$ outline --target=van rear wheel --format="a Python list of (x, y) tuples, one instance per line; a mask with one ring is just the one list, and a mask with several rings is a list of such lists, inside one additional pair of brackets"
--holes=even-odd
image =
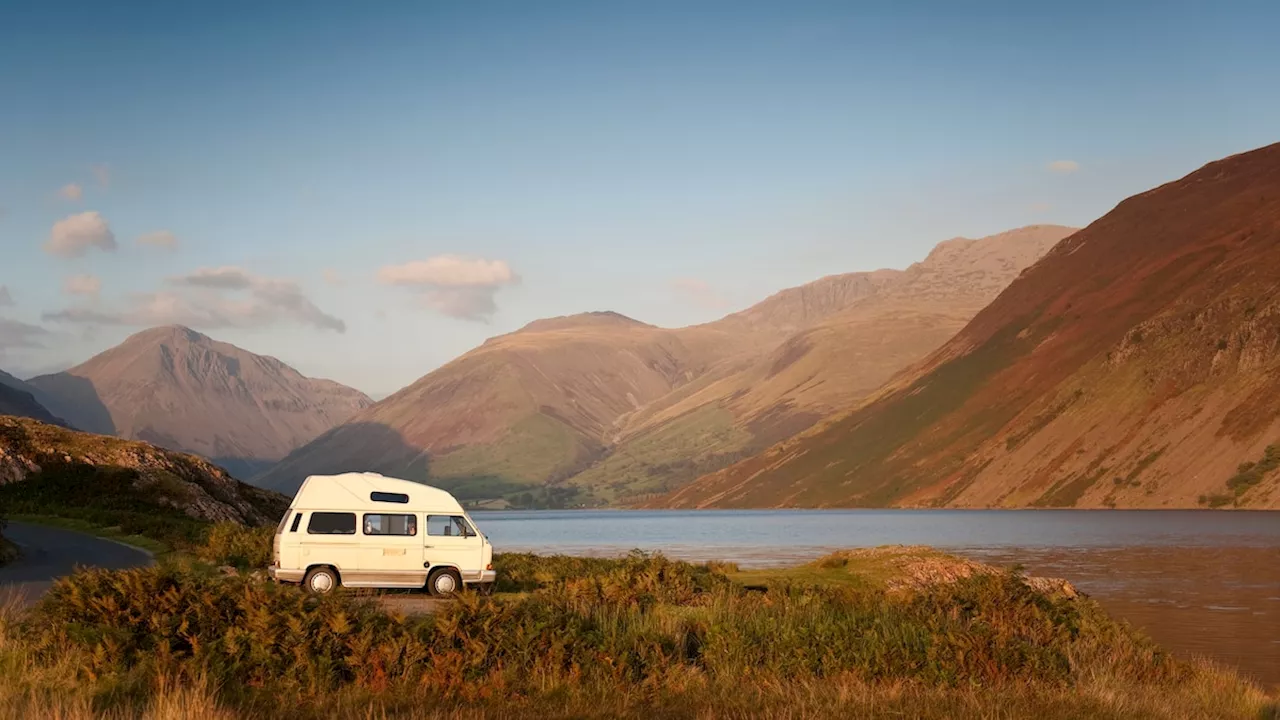
[(442, 597), (451, 596), (461, 590), (462, 584), (460, 577), (455, 571), (449, 568), (441, 568), (432, 572), (428, 577), (427, 588), (431, 595)]
[(304, 579), (303, 584), (305, 589), (314, 594), (327, 594), (336, 588), (339, 584), (336, 572), (330, 568), (326, 567), (316, 567), (308, 571)]

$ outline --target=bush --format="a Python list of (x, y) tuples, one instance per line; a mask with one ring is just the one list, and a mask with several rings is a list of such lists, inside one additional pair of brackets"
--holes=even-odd
[(1241, 463), (1238, 467), (1236, 474), (1227, 481), (1227, 486), (1237, 497), (1243, 494), (1250, 488), (1259, 483), (1270, 473), (1280, 467), (1280, 445), (1273, 444), (1266, 446), (1263, 457), (1258, 463), (1250, 462)]
[(209, 528), (203, 544), (196, 549), (196, 554), (200, 559), (213, 564), (231, 566), (241, 569), (266, 568), (272, 559), (274, 527), (249, 528), (232, 522), (216, 523)]
[(502, 555), (501, 566), (527, 592), (515, 598), (486, 598), (467, 593), (428, 616), (397, 616), (341, 591), (318, 599), (294, 587), (172, 566), (120, 571), (84, 571), (57, 582), (35, 612), (19, 627), (0, 626), (0, 648), (29, 648), (24, 667), (48, 667), (72, 657), (81, 679), (104, 702), (132, 688), (155, 687), (167, 678), (201, 678), (218, 689), (219, 703), (267, 717), (286, 704), (296, 716), (344, 715), (335, 709), (335, 698), (353, 713), (369, 707), (398, 707), (417, 718), (432, 708), (506, 709), (505, 717), (557, 703), (599, 710), (572, 716), (608, 716), (600, 701), (630, 708), (667, 708), (672, 716), (687, 716), (691, 707), (714, 708), (757, 691), (770, 694), (778, 710), (815, 687), (889, 688), (887, 698), (907, 688), (963, 694), (979, 687), (1068, 694), (1104, 677), (1112, 695), (1141, 687), (1178, 688), (1195, 677), (1193, 667), (1173, 660), (1126, 626), (1111, 620), (1091, 601), (1038, 594), (1013, 573), (981, 575), (899, 596), (853, 587), (773, 586), (768, 593), (750, 593), (706, 567), (639, 554), (618, 560)]

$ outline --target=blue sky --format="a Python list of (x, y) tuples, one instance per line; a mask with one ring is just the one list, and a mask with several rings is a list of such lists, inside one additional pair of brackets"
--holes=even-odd
[(1088, 224), (1127, 196), (1182, 175), (1208, 161), (1280, 140), (1280, 43), (1273, 42), (1280, 11), (1275, 2), (1029, 3), (1001, 2), (746, 2), (82, 3), (8, 4), (0, 19), (0, 368), (22, 375), (77, 363), (153, 322), (186, 322), (212, 335), (379, 395), (397, 389), (489, 337), (545, 316), (609, 308), (666, 327), (706, 321), (823, 274), (907, 265), (950, 236), (980, 236), (1031, 223)]

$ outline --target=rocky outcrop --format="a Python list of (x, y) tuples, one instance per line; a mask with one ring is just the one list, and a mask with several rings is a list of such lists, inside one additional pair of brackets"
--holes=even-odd
[(130, 490), (139, 498), (160, 507), (176, 509), (193, 518), (212, 522), (225, 521), (249, 525), (261, 525), (275, 523), (287, 507), (287, 501), (283, 496), (239, 482), (222, 469), (199, 457), (158, 448), (149, 444), (73, 431), (23, 418), (0, 417), (0, 485), (30, 481), (49, 474), (72, 475), (91, 483), (95, 471), (128, 473)]

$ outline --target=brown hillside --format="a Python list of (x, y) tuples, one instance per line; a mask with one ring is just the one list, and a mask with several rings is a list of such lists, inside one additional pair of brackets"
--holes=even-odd
[(852, 413), (697, 482), (661, 502), (673, 506), (880, 506), (884, 505), (1138, 507), (1248, 506), (1280, 508), (1280, 402), (1280, 165), (1280, 144), (1217, 161), (1175, 182), (1125, 200), (1110, 213), (1058, 245), (916, 370), (899, 377)]
[(597, 314), (539, 322), (514, 333), (494, 338), (357, 415), (345, 424), (293, 453), (261, 478), (264, 485), (286, 492), (293, 492), (308, 473), (366, 469), (447, 483), (451, 480), (494, 480), (504, 485), (535, 485), (571, 475), (589, 464), (601, 451), (603, 438), (616, 419), (641, 407), (708, 370), (711, 364), (740, 350), (741, 342), (711, 328), (688, 334), (653, 327), (617, 316), (603, 323)]
[[(959, 238), (940, 243), (925, 259), (903, 271), (891, 270), (836, 276), (774, 296), (773, 323), (794, 330), (786, 338), (749, 361), (680, 388), (634, 414), (616, 434), (610, 456), (570, 481), (615, 502), (646, 493), (667, 491), (789, 437), (866, 396), (896, 372), (921, 359), (948, 340), (1013, 279), (1074, 229), (1057, 226), (1031, 226), (976, 240)], [(713, 324), (719, 327), (740, 327), (765, 314), (761, 305)], [(818, 306), (842, 308), (818, 317), (805, 317), (805, 310)]]
[(869, 293), (872, 285), (853, 274), (822, 279), (813, 293), (800, 288), (781, 292), (744, 312), (714, 323), (675, 330), (654, 327), (612, 312), (595, 312), (535, 321), (516, 332), (493, 338), (361, 413), (292, 454), (259, 478), (264, 486), (293, 493), (308, 473), (368, 469), (431, 482), (452, 489), (463, 499), (493, 498), (570, 478), (596, 461), (628, 418), (684, 386), (742, 367), (785, 338), (800, 323), (819, 321)]
[[(837, 371), (815, 380), (808, 360), (792, 370), (778, 369), (777, 351), (787, 355), (786, 339), (831, 321), (812, 354), (820, 362), (851, 349), (826, 337), (844, 337), (845, 327), (868, 322), (860, 314), (841, 320), (841, 314), (901, 284), (900, 303), (865, 315), (882, 321), (872, 332), (895, 331), (876, 342), (902, 345), (901, 355), (883, 360), (885, 374), (919, 358), (945, 340), (1019, 271), (1069, 230), (1038, 227), (983, 241), (959, 240), (943, 244), (929, 259), (907, 270), (837, 275), (781, 292), (748, 309), (712, 323), (675, 330), (657, 328), (614, 313), (591, 313), (536, 321), (514, 333), (494, 338), (363, 412), (295, 452), (260, 478), (263, 485), (291, 493), (310, 473), (365, 469), (430, 481), (472, 500), (506, 496), (551, 485), (580, 501), (611, 500), (649, 490), (653, 483), (697, 477), (690, 469), (709, 462), (727, 463), (750, 442), (761, 446), (804, 427), (838, 403), (838, 392), (865, 392), (880, 382), (865, 371)], [(641, 471), (614, 472), (614, 461), (648, 453)], [(899, 317), (917, 311), (923, 319)]]
[(331, 381), (307, 378), (275, 358), (257, 355), (183, 327), (169, 326), (139, 332), (118, 345), (65, 372), (33, 378), (29, 381), (52, 412), (85, 431), (139, 440), (208, 457), (243, 478), (344, 421), (373, 402), (360, 392)]

